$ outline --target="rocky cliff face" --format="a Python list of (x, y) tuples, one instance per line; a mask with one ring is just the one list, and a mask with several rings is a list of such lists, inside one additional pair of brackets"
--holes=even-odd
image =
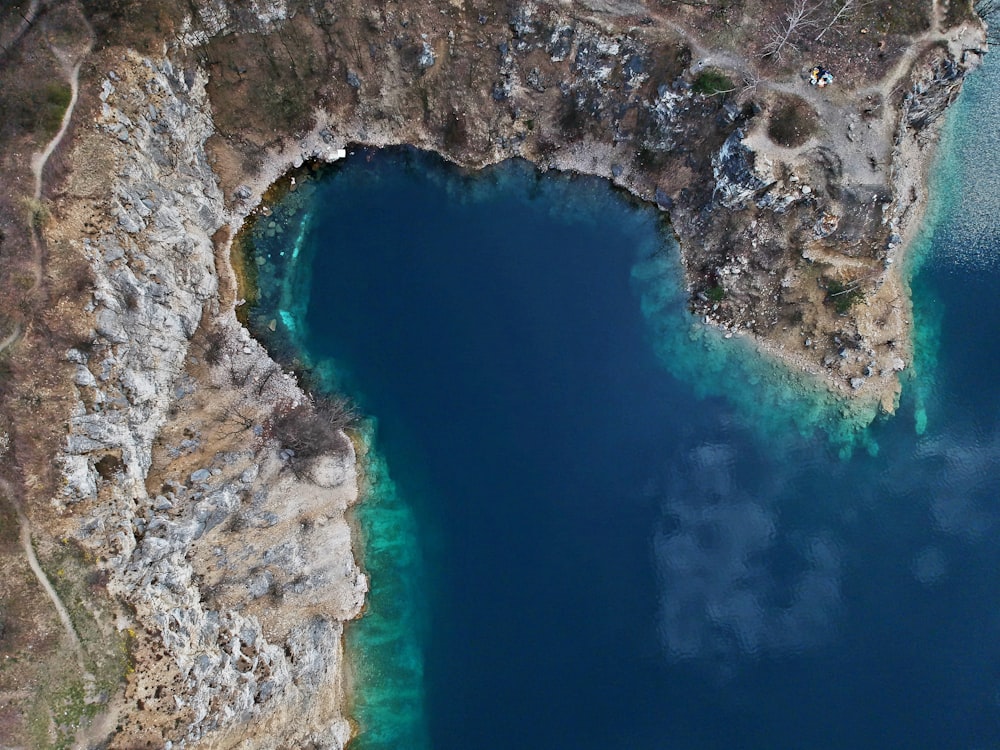
[[(908, 136), (917, 121), (908, 114), (915, 100), (924, 101), (920, 139), (933, 141), (935, 100), (917, 92), (929, 71), (946, 65), (954, 85), (980, 60), (983, 29), (973, 18), (949, 28), (936, 5), (913, 31), (871, 38), (868, 22), (858, 16), (851, 34), (839, 28), (836, 37), (859, 47), (821, 52), (839, 63), (837, 83), (824, 89), (811, 85), (801, 69), (767, 60), (760, 48), (766, 28), (747, 20), (752, 13), (774, 14), (775, 7), (744, 0), (736, 31), (746, 46), (719, 45), (677, 22), (678, 16), (702, 13), (710, 26), (726, 11), (666, 10), (637, 5), (552, 6), (531, 1), (479, 11), (449, 3), (374, 7), (305, 5), (267, 35), (257, 59), (247, 57), (249, 35), (235, 25), (197, 48), (211, 73), (209, 88), (221, 136), (212, 146), (227, 193), (273, 179), (278, 168), (317, 152), (314, 143), (340, 149), (349, 143), (419, 145), (473, 167), (520, 155), (543, 168), (567, 169), (603, 176), (671, 214), (693, 312), (706, 324), (749, 339), (848, 402), (861, 423), (894, 409), (910, 354), (908, 296), (904, 278), (888, 266), (924, 202), (917, 183), (929, 155)], [(912, 170), (916, 177), (903, 186), (899, 176)], [(876, 15), (884, 21), (893, 12), (880, 6)], [(906, 104), (897, 93), (914, 89)]]
[(358, 495), (358, 470), (349, 444), (332, 451), (305, 474), (288, 470), (291, 457), (270, 432), (273, 417), (308, 399), (235, 320), (229, 240), (277, 177), (308, 160), (333, 160), (349, 143), (414, 144), (472, 167), (519, 155), (543, 168), (571, 169), (603, 176), (669, 213), (680, 242), (691, 307), (703, 323), (746, 336), (873, 416), (878, 405), (891, 411), (909, 355), (906, 281), (892, 270), (923, 203), (924, 146), (975, 55), (981, 29), (971, 22), (948, 38), (939, 27), (907, 36), (898, 65), (821, 94), (787, 66), (761, 72), (760, 49), (710, 49), (689, 30), (697, 10), (612, 2), (552, 6), (533, 2), (477, 7), (461, 2), (395, 3), (193, 0), (166, 39), (168, 53), (150, 57), (115, 46), (93, 57), (97, 71), (86, 82), (92, 118), (76, 135), (64, 200), (48, 238), (86, 257), (95, 276), (90, 337), (64, 354), (73, 366), (76, 401), (59, 459), (66, 485), (54, 502), (63, 515), (57, 530), (72, 537), (107, 577), (107, 591), (120, 606), (117, 624), (130, 635), (135, 669), (117, 706), (111, 747), (343, 747), (351, 731), (344, 712), (343, 624), (360, 613), (367, 582), (355, 563), (345, 513)]
[(96, 449), (118, 450), (129, 485), (142, 485), (151, 464), (151, 445), (163, 422), (173, 394), (172, 385), (183, 365), (188, 341), (198, 327), (204, 308), (218, 292), (211, 235), (223, 224), (224, 209), (215, 178), (205, 159), (203, 143), (213, 130), (205, 108), (204, 80), (184, 81), (165, 60), (158, 65), (134, 57), (102, 81), (100, 113), (96, 125), (104, 141), (78, 146), (100, 154), (98, 163), (78, 168), (71, 190), (80, 197), (91, 197), (93, 209), (115, 219), (94, 236), (80, 239), (97, 277), (94, 299), (95, 329), (102, 346), (91, 356), (73, 350), (67, 356), (76, 363), (83, 408), (74, 416), (65, 459), (68, 501), (95, 496), (98, 481), (92, 455)]
[[(354, 562), (344, 511), (357, 497), (356, 463), (349, 447), (317, 464), (309, 480), (297, 480), (259, 437), (269, 409), (299, 402), (305, 397), (219, 304), (214, 235), (229, 218), (203, 146), (213, 130), (201, 72), (175, 70), (167, 59), (152, 60), (132, 54), (113, 62), (102, 81), (95, 127), (78, 141), (70, 190), (75, 202), (74, 216), (90, 223), (76, 238), (95, 272), (93, 345), (65, 353), (75, 365), (79, 397), (62, 459), (67, 483), (60, 499), (81, 521), (74, 536), (108, 574), (107, 590), (125, 607), (122, 624), (133, 634), (132, 651), (136, 666), (119, 712), (119, 730), (111, 746), (179, 747), (198, 741), (205, 747), (344, 746), (350, 729), (340, 710), (343, 675), (341, 641), (343, 622), (359, 614), (367, 584)], [(218, 330), (212, 368), (191, 351), (191, 340), (201, 325)], [(219, 410), (240, 414), (241, 423), (229, 422)], [(59, 230), (73, 236), (69, 221)]]

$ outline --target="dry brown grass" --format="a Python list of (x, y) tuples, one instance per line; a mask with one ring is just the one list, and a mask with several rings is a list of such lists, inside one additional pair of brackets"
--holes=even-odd
[[(49, 231), (61, 217), (56, 184), (63, 173), (57, 156), (44, 176), (43, 201), (33, 202), (34, 182), (29, 168), (32, 153), (41, 150), (57, 128), (68, 101), (66, 70), (51, 49), (78, 50), (87, 42), (74, 2), (64, 2), (44, 10), (11, 50), (4, 52), (0, 78), (0, 340), (16, 328), (22, 335), (0, 355), (0, 421), (10, 436), (10, 449), (0, 460), (0, 476), (30, 519), (38, 557), (43, 567), (50, 565), (59, 519), (53, 517), (50, 501), (61, 487), (60, 468), (54, 463), (75, 397), (65, 350), (87, 338), (88, 325), (79, 312), (90, 296), (89, 267), (63, 239)], [(0, 585), (0, 618), (4, 621), (0, 642), (0, 694), (6, 707), (0, 719), (0, 734), (6, 743), (35, 746), (52, 730), (48, 717), (51, 711), (76, 710), (77, 689), (66, 687), (75, 677), (76, 661), (68, 647), (54, 608), (30, 570), (17, 540), (18, 526), (10, 496), (0, 492), (0, 565), (5, 572)], [(41, 281), (36, 287), (37, 262), (32, 233), (40, 251)], [(80, 590), (99, 597), (99, 591), (90, 591), (81, 572)], [(49, 679), (54, 673), (66, 676), (65, 685)]]
[(342, 78), (346, 75), (346, 68), (339, 71), (327, 56), (327, 43), (321, 31), (303, 14), (272, 33), (261, 36), (234, 34), (216, 38), (204, 49), (203, 62), (210, 74), (209, 92), (218, 115), (216, 123), (221, 133), (231, 138), (262, 143), (271, 143), (278, 133), (303, 132), (311, 127), (313, 107), (323, 96), (327, 82), (340, 71)]

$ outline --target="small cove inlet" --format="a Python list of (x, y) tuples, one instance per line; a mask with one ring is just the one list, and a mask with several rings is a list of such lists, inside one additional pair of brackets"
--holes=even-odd
[[(357, 153), (300, 186), (253, 229), (260, 296), (249, 316), (256, 333), (306, 365), (320, 386), (350, 393), (373, 418), (360, 432), (369, 495), (356, 512), (372, 587), (368, 613), (348, 631), (359, 748), (712, 748), (973, 747), (1000, 743), (995, 677), (1000, 655), (990, 593), (1000, 591), (1000, 556), (988, 536), (1000, 523), (991, 458), (1000, 442), (985, 415), (1000, 413), (995, 392), (943, 411), (941, 395), (969, 385), (963, 369), (944, 367), (925, 403), (930, 420), (917, 436), (913, 398), (905, 393), (901, 417), (861, 431), (843, 420), (829, 402), (746, 348), (693, 324), (684, 307), (673, 248), (658, 215), (633, 204), (600, 181), (547, 174), (513, 162), (470, 177), (423, 153), (391, 150)], [(950, 277), (929, 264), (921, 281), (952, 306)], [(942, 339), (956, 333), (940, 315)]]

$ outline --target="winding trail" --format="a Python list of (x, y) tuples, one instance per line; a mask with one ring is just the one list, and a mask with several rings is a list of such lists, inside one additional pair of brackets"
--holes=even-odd
[(90, 676), (86, 666), (85, 653), (68, 611), (40, 565), (37, 558), (32, 542), (30, 524), (16, 495), (7, 481), (0, 478), (0, 487), (13, 508), (18, 518), (20, 529), (19, 540), (31, 570), (55, 608), (85, 679)]
[(22, 331), (20, 323), (16, 323), (11, 333), (0, 342), (0, 354), (20, 338)]
[[(36, 210), (40, 210), (44, 186), (43, 179), (44, 170), (50, 158), (62, 141), (70, 126), (79, 95), (79, 77), (82, 64), (92, 49), (94, 38), (93, 31), (86, 19), (81, 18), (87, 29), (87, 43), (79, 52), (75, 53), (53, 47), (52, 52), (59, 60), (68, 79), (71, 91), (70, 100), (63, 115), (59, 129), (40, 152), (34, 153), (31, 158), (31, 169), (34, 180), (33, 200), (36, 206)], [(43, 245), (41, 230), (34, 218), (30, 238), (32, 253), (32, 285), (27, 291), (27, 296), (33, 295), (41, 285), (43, 273)], [(14, 330), (0, 342), (0, 354), (19, 340), (24, 327), (15, 323)], [(38, 0), (33, 0), (26, 20), (17, 38), (24, 33), (37, 14), (39, 5)], [(74, 64), (70, 62), (73, 57), (77, 58)]]
[[(43, 173), (48, 160), (60, 144), (70, 125), (79, 94), (79, 75), (82, 62), (92, 48), (93, 38), (91, 33), (86, 47), (75, 64), (70, 67), (67, 54), (60, 50), (53, 50), (62, 63), (69, 80), (71, 91), (71, 96), (61, 122), (60, 128), (41, 152), (36, 152), (31, 158), (31, 167), (35, 184), (33, 196), (35, 203), (40, 206), (43, 190)], [(33, 294), (41, 284), (43, 268), (41, 229), (36, 220), (31, 231), (33, 284), (28, 293)]]
[(46, 163), (62, 140), (69, 127), (79, 94), (79, 73), (83, 60), (90, 50), (90, 43), (78, 61), (70, 68), (63, 52), (56, 51), (57, 55), (62, 61), (67, 73), (71, 89), (71, 97), (62, 119), (60, 128), (42, 151), (33, 155), (31, 162), (31, 167), (35, 180), (34, 199), (40, 201), (42, 193), (42, 176)]
[[(32, 527), (21, 500), (7, 481), (0, 478), (0, 487), (16, 513), (20, 529), (19, 541), (29, 567), (55, 608), (86, 685), (90, 687), (95, 682), (86, 665), (86, 654), (69, 612), (40, 565), (32, 541)], [(86, 19), (81, 16), (87, 32), (86, 44), (77, 50), (67, 50), (51, 47), (53, 54), (58, 58), (69, 81), (71, 96), (63, 116), (59, 130), (40, 152), (35, 153), (31, 160), (31, 168), (34, 178), (33, 199), (40, 209), (44, 186), (43, 181), (44, 170), (49, 159), (61, 143), (70, 126), (77, 102), (79, 91), (79, 76), (82, 63), (92, 50), (94, 39), (93, 31)], [(40, 224), (34, 220), (30, 235), (33, 257), (33, 284), (27, 292), (27, 297), (34, 296), (41, 284), (43, 273), (43, 243)], [(20, 323), (16, 323), (12, 332), (0, 342), (0, 354), (19, 340), (25, 329)], [(37, 14), (39, 1), (33, 0), (24, 28), (29, 27)], [(23, 28), (18, 37), (24, 33)]]

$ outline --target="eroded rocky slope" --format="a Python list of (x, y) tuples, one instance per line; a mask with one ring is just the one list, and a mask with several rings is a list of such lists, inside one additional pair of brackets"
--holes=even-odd
[[(84, 680), (88, 710), (62, 722), (45, 705), (31, 714), (22, 690), (6, 687), (0, 721), (19, 742), (108, 740), (110, 747), (343, 747), (351, 731), (344, 713), (343, 626), (361, 612), (367, 582), (356, 564), (345, 512), (358, 496), (358, 469), (350, 443), (341, 441), (303, 471), (274, 430), (275, 416), (308, 406), (308, 398), (238, 323), (230, 248), (233, 235), (261, 206), (266, 188), (293, 167), (335, 159), (352, 144), (414, 144), (473, 168), (517, 155), (540, 166), (602, 175), (671, 215), (695, 319), (753, 341), (836, 395), (864, 421), (893, 408), (910, 355), (909, 293), (900, 263), (926, 199), (925, 173), (940, 116), (981, 54), (983, 28), (975, 17), (935, 2), (894, 10), (889, 2), (867, 3), (855, 17), (832, 19), (824, 45), (815, 42), (823, 24), (797, 36), (784, 57), (767, 52), (782, 6), (749, 0), (707, 6), (639, 3), (301, 2), (278, 0), (194, 0), (190, 3), (72, 3), (94, 28), (64, 167), (31, 218), (45, 247), (42, 292), (52, 289), (69, 258), (90, 269), (71, 295), (56, 295), (42, 325), (16, 325), (3, 347), (32, 352), (48, 377), (50, 425), (34, 426), (23, 395), (4, 401), (13, 449), (6, 459), (42, 559), (70, 555), (92, 574), (82, 599), (89, 618), (126, 643), (132, 667), (118, 695), (99, 690), (100, 679)], [(802, 74), (821, 52), (838, 75), (835, 87), (810, 87)], [(57, 4), (38, 2), (15, 32), (26, 40)], [(92, 670), (87, 633), (77, 618), (82, 644), (81, 670)], [(54, 453), (58, 487), (43, 481)], [(104, 713), (87, 735), (85, 715)]]
[[(95, 338), (85, 351), (69, 349), (80, 400), (71, 419), (63, 463), (67, 483), (57, 502), (79, 522), (72, 534), (108, 576), (107, 589), (127, 610), (136, 667), (120, 710), (117, 746), (205, 740), (208, 746), (342, 746), (350, 731), (340, 712), (343, 672), (340, 640), (343, 622), (359, 614), (367, 584), (354, 562), (344, 512), (357, 496), (356, 468), (350, 444), (317, 464), (305, 480), (283, 470), (286, 460), (260, 438), (270, 410), (297, 405), (305, 396), (220, 305), (214, 236), (228, 218), (203, 146), (212, 129), (202, 75), (175, 71), (168, 60), (127, 55), (114, 63), (101, 84), (95, 128), (78, 140), (68, 191), (75, 207), (57, 228), (90, 259), (96, 282), (92, 308)], [(212, 353), (190, 347), (199, 326), (215, 331)]]

